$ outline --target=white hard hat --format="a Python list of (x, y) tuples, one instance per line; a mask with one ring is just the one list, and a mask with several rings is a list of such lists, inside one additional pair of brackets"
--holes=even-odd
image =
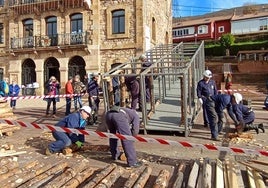
[(243, 99), (242, 95), (239, 93), (234, 93), (233, 95), (237, 104), (239, 104)]
[(82, 106), (84, 107), (80, 108), (80, 110), (84, 110), (86, 113), (91, 114), (91, 110), (92, 112), (91, 107), (87, 106)]
[(212, 76), (212, 72), (210, 70), (206, 70), (203, 72), (203, 76), (208, 77), (206, 78), (211, 78)]
[(139, 58), (139, 60), (143, 60), (147, 58), (146, 57), (143, 53)]

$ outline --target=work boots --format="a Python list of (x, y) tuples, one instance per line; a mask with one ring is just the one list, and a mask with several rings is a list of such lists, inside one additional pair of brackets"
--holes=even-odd
[(257, 125), (251, 124), (245, 124), (245, 125), (244, 129), (251, 130), (255, 130), (258, 135), (259, 133), (259, 129)]
[(258, 124), (258, 128), (262, 130), (263, 133), (265, 133), (265, 131), (263, 123), (259, 123), (261, 124)]

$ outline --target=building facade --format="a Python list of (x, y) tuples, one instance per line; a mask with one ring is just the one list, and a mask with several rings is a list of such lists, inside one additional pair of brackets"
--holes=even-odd
[[(85, 2), (84, 0), (12, 0), (4, 2), (3, 8), (7, 13), (0, 17), (3, 25), (3, 34), (4, 42), (0, 46), (3, 47), (4, 55), (1, 59), (0, 67), (6, 77), (17, 80), (19, 84), (26, 86), (35, 82), (39, 83), (40, 88), (36, 92), (42, 95), (44, 84), (51, 76), (55, 76), (60, 82), (63, 88), (69, 76), (80, 75), (82, 80), (87, 73), (108, 71), (113, 64), (126, 62), (132, 58), (141, 54), (155, 45), (167, 43), (171, 43), (172, 39), (171, 35), (172, 27), (171, 0), (148, 0), (144, 1), (134, 0), (94, 0)], [(162, 9), (156, 15), (155, 10), (160, 8)]]

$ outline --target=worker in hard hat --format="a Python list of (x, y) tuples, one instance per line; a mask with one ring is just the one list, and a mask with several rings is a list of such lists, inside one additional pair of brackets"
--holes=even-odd
[(240, 93), (234, 93), (231, 100), (233, 112), (235, 116), (235, 118), (232, 118), (235, 123), (236, 128), (239, 133), (245, 131), (251, 130), (255, 130), (258, 135), (259, 133), (259, 128), (264, 134), (265, 130), (263, 124), (264, 123), (257, 124), (259, 125), (253, 124), (253, 123), (255, 119), (255, 114), (253, 110), (245, 105), (242, 104), (243, 97), (242, 96)]
[(209, 126), (209, 123), (206, 110), (206, 104), (207, 98), (213, 96), (217, 94), (217, 90), (215, 81), (213, 80), (212, 79), (212, 72), (209, 70), (205, 70), (203, 73), (203, 79), (198, 82), (197, 87), (197, 96), (202, 106), (203, 112), (203, 114), (204, 126), (207, 127)]

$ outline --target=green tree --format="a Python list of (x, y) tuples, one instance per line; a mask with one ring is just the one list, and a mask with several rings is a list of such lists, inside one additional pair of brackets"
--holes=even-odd
[(223, 46), (225, 48), (226, 52), (226, 56), (229, 56), (230, 52), (230, 47), (234, 44), (235, 40), (235, 38), (232, 34), (228, 33), (227, 34), (223, 34), (220, 39), (220, 43), (222, 47)]

